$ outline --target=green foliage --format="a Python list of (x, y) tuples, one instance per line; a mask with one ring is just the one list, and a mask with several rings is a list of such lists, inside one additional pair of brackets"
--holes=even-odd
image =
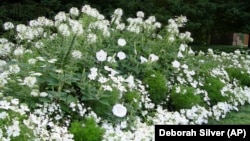
[(95, 113), (99, 116), (104, 117), (110, 117), (112, 113), (112, 109), (113, 105), (117, 103), (119, 99), (120, 94), (119, 91), (114, 89), (112, 92), (107, 91), (105, 92), (104, 93), (100, 98), (101, 99), (91, 100), (86, 101), (86, 105), (91, 107)]
[(127, 103), (128, 103), (129, 107), (130, 105), (132, 109), (130, 110), (134, 110), (134, 111), (138, 109), (139, 108), (139, 104), (138, 106), (140, 100), (140, 96), (138, 92), (134, 91), (130, 91), (126, 93), (125, 93), (123, 97), (124, 98), (124, 102)]
[(168, 89), (166, 83), (167, 85), (167, 82), (165, 76), (159, 72), (155, 71), (148, 71), (147, 73), (146, 71), (144, 82), (148, 87), (147, 88), (150, 95), (150, 99), (156, 104), (160, 104), (162, 102), (166, 100), (167, 96)]
[(206, 90), (208, 94), (208, 96), (210, 99), (210, 103), (211, 105), (215, 105), (219, 102), (223, 102), (228, 100), (230, 98), (226, 96), (223, 96), (221, 93), (222, 88), (225, 86), (225, 83), (224, 83), (218, 78), (210, 76), (211, 77), (207, 76), (205, 79), (204, 90)]
[[(177, 86), (171, 91), (170, 98), (170, 102), (171, 106), (174, 110), (187, 109), (191, 108), (191, 107), (196, 105), (200, 105), (204, 104), (204, 102), (199, 94), (195, 94), (195, 88), (191, 87), (183, 86)], [(177, 90), (178, 89), (180, 90)]]
[(98, 126), (94, 119), (92, 118), (87, 118), (83, 121), (74, 121), (72, 122), (70, 127), (70, 131), (74, 136), (74, 140), (77, 141), (98, 141), (102, 140), (102, 136), (104, 135), (105, 130)]
[(247, 74), (247, 70), (240, 68), (227, 68), (224, 70), (226, 70), (229, 76), (231, 81), (235, 80), (234, 79), (238, 80), (240, 85), (243, 86), (250, 86), (250, 77), (248, 72)]

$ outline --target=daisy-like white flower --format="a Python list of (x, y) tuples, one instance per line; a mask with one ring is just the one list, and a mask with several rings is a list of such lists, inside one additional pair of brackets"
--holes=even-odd
[(121, 60), (124, 60), (126, 58), (126, 54), (123, 52), (121, 51), (117, 53), (117, 57)]
[(126, 40), (122, 38), (119, 38), (118, 41), (118, 45), (122, 47), (126, 45)]
[(112, 109), (113, 114), (118, 117), (122, 117), (126, 116), (127, 112), (126, 106), (125, 108), (123, 105), (119, 104), (115, 104)]
[(107, 58), (107, 53), (105, 51), (101, 50), (97, 52), (96, 55), (97, 60), (102, 62), (106, 60)]

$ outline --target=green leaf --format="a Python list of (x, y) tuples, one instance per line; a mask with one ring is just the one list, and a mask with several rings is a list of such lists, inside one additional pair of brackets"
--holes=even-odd
[(103, 99), (99, 100), (99, 102), (105, 105), (110, 106), (109, 102), (107, 100)]
[(73, 95), (68, 95), (67, 100), (68, 105), (69, 104), (73, 102), (77, 102), (78, 99), (77, 98), (72, 96)]

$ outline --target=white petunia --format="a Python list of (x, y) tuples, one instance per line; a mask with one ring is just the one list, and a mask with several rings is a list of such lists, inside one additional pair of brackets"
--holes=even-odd
[(179, 51), (185, 51), (186, 49), (186, 45), (185, 44), (181, 44), (179, 48)]
[(118, 41), (118, 45), (122, 47), (126, 45), (126, 40), (122, 38), (119, 38)]
[(127, 112), (126, 106), (125, 108), (124, 106), (120, 104), (117, 104), (113, 106), (112, 111), (114, 115), (118, 117), (122, 117), (126, 116)]
[(176, 60), (175, 59), (172, 63), (172, 66), (175, 68), (179, 68), (180, 66), (180, 62)]
[(121, 60), (124, 60), (126, 58), (126, 54), (123, 52), (121, 51), (117, 53), (117, 57)]
[(159, 57), (158, 56), (154, 54), (150, 54), (149, 57), (150, 62), (154, 62), (159, 60)]
[(182, 52), (179, 51), (177, 55), (178, 58), (183, 58), (184, 57), (182, 53)]
[(144, 63), (148, 62), (148, 61), (145, 57), (141, 56), (140, 55), (141, 64)]
[(105, 61), (107, 57), (107, 53), (105, 51), (101, 50), (97, 52), (96, 55), (97, 60), (103, 62), (101, 61)]

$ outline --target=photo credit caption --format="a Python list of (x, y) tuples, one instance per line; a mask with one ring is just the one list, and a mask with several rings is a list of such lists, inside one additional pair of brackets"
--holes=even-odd
[(204, 137), (209, 138), (207, 137), (214, 138), (232, 140), (250, 140), (250, 125), (155, 125), (155, 141), (161, 140), (164, 139), (170, 139), (186, 137), (191, 138), (200, 138)]

